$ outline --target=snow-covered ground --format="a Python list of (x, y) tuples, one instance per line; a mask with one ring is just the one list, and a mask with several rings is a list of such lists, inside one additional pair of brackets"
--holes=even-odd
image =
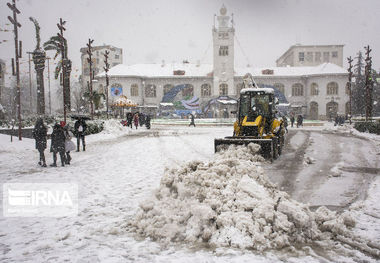
[[(54, 261), (83, 262), (238, 262), (275, 262), (283, 260), (289, 262), (353, 262), (359, 260), (377, 262), (366, 253), (344, 244), (332, 253), (324, 253), (313, 247), (260, 251), (249, 249), (225, 248), (188, 245), (186, 242), (168, 243), (157, 242), (134, 233), (130, 227), (139, 208), (159, 187), (166, 167), (182, 169), (185, 162), (197, 160), (206, 163), (214, 158), (213, 140), (217, 137), (231, 136), (232, 127), (191, 127), (153, 126), (150, 131), (143, 128), (136, 130), (120, 127), (116, 121), (110, 121), (102, 133), (88, 136), (86, 152), (72, 152), (73, 161), (69, 167), (44, 168), (37, 166), (38, 156), (33, 140), (25, 139), (10, 143), (10, 136), (0, 135), (0, 180), (2, 184), (11, 182), (44, 183), (73, 182), (79, 185), (79, 213), (77, 217), (50, 218), (0, 218), (0, 259), (4, 262), (50, 262)], [(349, 167), (365, 167), (380, 168), (380, 153), (372, 151), (380, 146), (379, 136), (366, 136), (370, 139), (360, 139), (350, 128), (334, 127), (328, 122), (324, 127), (290, 128), (292, 134), (291, 145), (295, 150), (304, 144), (307, 132), (311, 132), (312, 144), (305, 148), (306, 154), (314, 164), (305, 165), (302, 170), (316, 172), (321, 162), (327, 162), (320, 151), (329, 147), (323, 132), (355, 139), (359, 142), (349, 147), (359, 147), (360, 153), (365, 161), (371, 163), (354, 163)], [(377, 245), (380, 243), (380, 178), (377, 173), (370, 178), (368, 191), (346, 209), (357, 221), (354, 231), (355, 235), (362, 235)], [(309, 192), (315, 199), (324, 200), (320, 197), (328, 194), (335, 190), (343, 203), (348, 192), (339, 188), (343, 184), (351, 185), (357, 183), (344, 176), (334, 177), (334, 172), (347, 172), (339, 168), (347, 166), (340, 161), (332, 169), (328, 178), (340, 178), (342, 182), (337, 182), (329, 188)], [(341, 157), (348, 162), (353, 159), (352, 153), (343, 146), (337, 148)], [(297, 194), (308, 189), (297, 185), (293, 199), (302, 196)], [(308, 183), (302, 178), (295, 178), (297, 184)], [(324, 205), (332, 204), (334, 200), (327, 200)], [(371, 149), (364, 151), (368, 145), (373, 145)], [(53, 159), (48, 152), (47, 160)], [(280, 162), (285, 156), (274, 162)]]

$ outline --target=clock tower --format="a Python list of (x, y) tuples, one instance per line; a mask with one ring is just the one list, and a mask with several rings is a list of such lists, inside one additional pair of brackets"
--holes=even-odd
[(220, 10), (220, 15), (216, 16), (218, 22), (214, 26), (212, 31), (213, 33), (213, 92), (214, 96), (227, 95), (235, 95), (234, 80), (234, 38), (235, 30), (233, 26), (233, 21), (230, 16), (227, 16), (227, 10), (224, 4)]

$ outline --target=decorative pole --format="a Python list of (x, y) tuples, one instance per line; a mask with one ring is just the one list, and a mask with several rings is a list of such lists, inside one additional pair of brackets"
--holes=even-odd
[(369, 44), (366, 48), (365, 46), (366, 53), (366, 57), (365, 62), (366, 60), (365, 72), (365, 76), (366, 100), (366, 121), (367, 121), (372, 118), (372, 86), (373, 84), (371, 76), (372, 66), (372, 59), (369, 55), (372, 50), (370, 49)]
[(50, 82), (50, 59), (51, 59), (50, 57), (46, 57), (46, 58), (48, 61), (48, 86), (49, 102), (49, 113), (51, 116), (51, 97)]
[(40, 115), (44, 115), (45, 113), (45, 99), (44, 78), (44, 74), (46, 55), (45, 51), (40, 47), (40, 28), (39, 24), (35, 18), (31, 17), (29, 19), (34, 23), (36, 31), (36, 38), (37, 42), (35, 50), (32, 52), (34, 65), (35, 65), (37, 84), (37, 114)]
[(104, 56), (105, 57), (104, 61), (105, 65), (104, 69), (106, 78), (106, 104), (107, 118), (108, 120), (108, 112), (109, 108), (108, 110), (109, 105), (108, 98), (108, 94), (109, 80), (108, 73), (110, 65), (108, 62), (108, 56), (110, 52), (107, 50), (106, 49)]
[(350, 57), (347, 58), (349, 64), (348, 73), (349, 71), (348, 82), (349, 98), (349, 119), (350, 125), (352, 122), (352, 73), (352, 64), (353, 60), (350, 55)]
[(18, 40), (18, 28), (22, 26), (21, 25), (17, 20), (17, 14), (20, 14), (20, 11), (17, 9), (16, 4), (16, 0), (12, 0), (12, 4), (8, 3), (7, 2), (7, 6), (13, 11), (13, 18), (10, 16), (8, 16), (8, 20), (14, 25), (14, 31), (15, 49), (15, 53), (16, 69), (14, 69), (14, 61), (12, 58), (12, 69), (13, 75), (16, 75), (17, 99), (18, 121), (18, 136), (20, 141), (22, 140), (21, 119), (21, 100), (20, 79), (19, 64), (19, 60), (22, 56), (22, 42)]
[(92, 65), (92, 48), (91, 44), (95, 41), (90, 39), (89, 40), (87, 44), (87, 48), (88, 47), (87, 53), (89, 57), (87, 60), (89, 64), (89, 71), (90, 77), (88, 86), (90, 95), (91, 115), (91, 119), (93, 119), (94, 112), (93, 103), (93, 89), (92, 82), (93, 78)]
[(66, 95), (65, 87), (66, 73), (66, 68), (64, 64), (65, 58), (66, 58), (65, 49), (65, 39), (63, 36), (63, 31), (67, 30), (66, 29), (64, 26), (64, 25), (66, 22), (67, 21), (63, 21), (61, 17), (60, 20), (60, 22), (61, 23), (57, 24), (58, 29), (59, 27), (60, 33), (57, 33), (57, 34), (60, 39), (60, 41), (59, 46), (61, 50), (62, 68), (62, 77), (63, 97), (63, 101), (64, 119), (65, 123), (66, 121), (67, 106)]

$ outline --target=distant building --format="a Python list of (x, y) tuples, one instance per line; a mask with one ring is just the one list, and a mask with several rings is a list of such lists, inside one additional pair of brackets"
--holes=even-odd
[[(156, 112), (162, 104), (167, 107), (168, 103), (173, 103), (177, 111), (186, 115), (190, 112), (200, 112), (210, 117), (229, 117), (231, 110), (236, 108), (240, 91), (243, 86), (243, 76), (247, 73), (251, 73), (258, 85), (271, 85), (281, 91), (286, 97), (290, 104), (290, 111), (296, 114), (301, 114), (310, 119), (325, 119), (333, 117), (337, 114), (344, 114), (348, 112), (348, 105), (349, 97), (346, 89), (347, 71), (342, 66), (343, 45), (327, 46), (310, 46), (300, 49), (296, 46), (291, 47), (278, 61), (278, 67), (260, 68), (238, 68), (234, 66), (234, 38), (235, 30), (231, 21), (231, 17), (227, 15), (227, 10), (223, 5), (218, 16), (216, 25), (212, 28), (213, 42), (213, 64), (190, 63), (186, 60), (181, 63), (169, 63), (125, 65), (121, 64), (111, 68), (108, 74), (110, 81), (109, 89), (105, 91), (105, 77), (104, 72), (96, 76), (99, 81), (96, 85), (100, 91), (108, 92), (110, 104), (123, 94), (140, 106), (139, 111)], [(313, 59), (302, 65), (293, 58), (302, 50), (306, 52), (313, 52)], [(315, 62), (315, 52), (325, 52), (330, 52), (328, 61)], [(286, 58), (287, 63), (279, 63)]]
[[(103, 45), (101, 46), (96, 46), (92, 47), (93, 54), (92, 57), (92, 69), (96, 77), (96, 75), (104, 71), (103, 69), (105, 65), (104, 62), (104, 54), (107, 49), (110, 53), (108, 57), (108, 62), (111, 68), (115, 66), (123, 63), (123, 56), (122, 49), (109, 45)], [(81, 63), (82, 71), (81, 80), (83, 87), (87, 87), (87, 82), (89, 79), (90, 73), (88, 60), (87, 47), (80, 49), (81, 55)]]
[(293, 67), (308, 66), (317, 66), (323, 63), (332, 63), (337, 65), (343, 67), (343, 45), (302, 45), (298, 44), (290, 47), (280, 58), (276, 60), (276, 65), (279, 67), (289, 66)]

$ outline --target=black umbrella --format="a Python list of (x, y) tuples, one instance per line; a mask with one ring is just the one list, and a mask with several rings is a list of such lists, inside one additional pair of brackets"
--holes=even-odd
[(85, 115), (72, 115), (70, 116), (72, 119), (81, 120), (79, 119), (84, 120), (91, 120), (91, 118), (89, 116)]

